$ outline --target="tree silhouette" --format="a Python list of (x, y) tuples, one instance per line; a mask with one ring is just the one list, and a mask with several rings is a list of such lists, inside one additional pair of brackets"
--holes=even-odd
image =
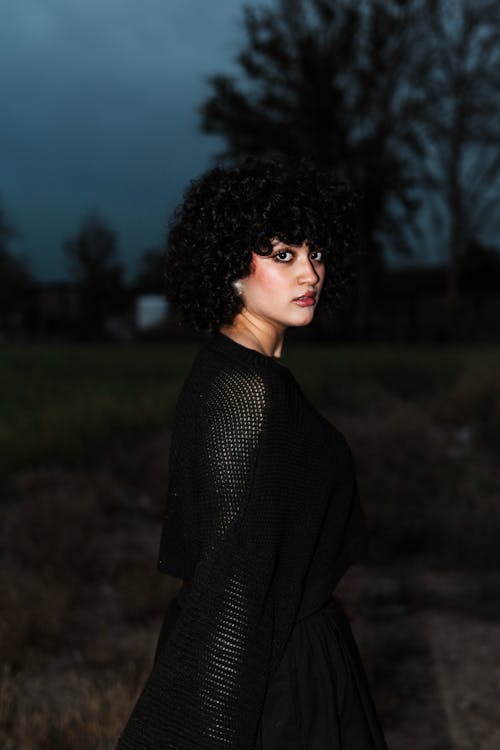
[(157, 293), (159, 294), (164, 292), (165, 256), (164, 251), (156, 248), (151, 248), (144, 251), (140, 258), (137, 271), (133, 284), (137, 291), (148, 293)]
[(26, 307), (29, 302), (27, 297), (33, 283), (33, 277), (26, 259), (13, 254), (9, 248), (10, 240), (19, 235), (18, 231), (9, 221), (3, 206), (3, 202), (0, 195), (0, 318), (2, 322), (3, 328), (9, 328), (11, 324), (20, 325), (20, 321), (16, 324), (13, 319), (17, 316), (23, 316), (26, 311)]
[(3, 204), (3, 200), (0, 194), (0, 253), (8, 252), (9, 241), (16, 236), (18, 236), (18, 232), (8, 219)]
[(418, 124), (423, 94), (421, 83), (425, 78), (426, 62), (415, 53), (421, 40), (422, 26), (416, 22), (422, 4), (420, 0), (403, 2), (375, 0), (368, 4), (336, 0), (277, 0), (272, 7), (246, 7), (244, 12), (245, 46), (236, 60), (242, 72), (240, 79), (221, 74), (208, 77), (212, 92), (200, 108), (202, 130), (224, 136), (226, 147), (215, 159), (230, 159), (249, 154), (295, 153), (306, 154), (321, 166), (351, 180), (362, 193), (361, 221), (364, 253), (360, 265), (357, 326), (361, 331), (368, 327), (370, 290), (385, 271), (384, 249), (390, 243), (395, 252), (408, 255), (416, 245), (419, 229), (415, 218), (420, 199), (416, 189), (420, 178), (418, 157), (424, 154)]
[(90, 212), (83, 220), (76, 234), (64, 242), (63, 249), (68, 261), (72, 278), (80, 291), (82, 303), (82, 320), (81, 335), (86, 338), (93, 338), (102, 336), (105, 330), (105, 322), (108, 317), (121, 312), (125, 301), (125, 291), (123, 281), (123, 267), (118, 257), (116, 232), (95, 212)]
[(467, 252), (470, 264), (470, 248), (482, 246), (497, 238), (500, 227), (500, 73), (500, 4), (494, 0), (428, 0), (426, 14), (428, 32), (426, 54), (431, 64), (427, 85), (429, 106), (425, 110), (425, 126), (430, 157), (427, 161), (429, 179), (444, 207), (444, 218), (448, 225), (448, 277), (447, 290), (448, 332), (451, 337), (455, 329), (460, 290), (459, 285), (460, 271)]

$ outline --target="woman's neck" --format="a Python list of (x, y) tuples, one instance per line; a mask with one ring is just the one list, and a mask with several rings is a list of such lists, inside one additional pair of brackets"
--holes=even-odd
[(284, 341), (284, 331), (280, 332), (270, 326), (269, 330), (263, 326), (257, 326), (253, 323), (249, 323), (243, 316), (238, 320), (238, 315), (231, 325), (224, 325), (220, 327), (219, 331), (242, 345), (252, 348), (267, 356), (270, 356), (276, 359), (280, 359)]

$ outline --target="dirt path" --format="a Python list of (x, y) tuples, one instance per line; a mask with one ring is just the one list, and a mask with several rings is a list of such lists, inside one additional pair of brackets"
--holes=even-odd
[(410, 605), (404, 590), (409, 578), (414, 578), (414, 571), (401, 566), (372, 567), (354, 566), (344, 578), (338, 590), (354, 617), (351, 624), (365, 667), (390, 750), (454, 750), (445, 709), (435, 671), (434, 659), (428, 636), (427, 613)]
[(500, 624), (454, 614), (432, 613), (427, 618), (427, 633), (435, 667), (435, 671), (443, 706), (447, 716), (454, 748), (458, 750), (500, 750)]
[(412, 565), (370, 567), (354, 566), (342, 581), (339, 591), (355, 613), (352, 626), (362, 654), (385, 729), (390, 750), (500, 750), (500, 622), (499, 611), (500, 573), (435, 570), (415, 560)]

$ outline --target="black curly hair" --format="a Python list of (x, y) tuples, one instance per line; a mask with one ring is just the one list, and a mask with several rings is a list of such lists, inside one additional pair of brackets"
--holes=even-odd
[(232, 282), (249, 275), (253, 252), (266, 255), (272, 252), (271, 238), (276, 237), (286, 244), (301, 244), (306, 240), (311, 250), (322, 250), (326, 268), (325, 280), (317, 308), (327, 315), (337, 309), (355, 275), (352, 260), (359, 247), (355, 216), (359, 197), (346, 182), (336, 181), (331, 173), (320, 170), (306, 157), (284, 157), (262, 158), (248, 157), (240, 162), (227, 167), (217, 166), (191, 181), (169, 224), (165, 257), (165, 289), (168, 300), (181, 314), (182, 322), (190, 325), (197, 331), (216, 332), (222, 325), (231, 324), (235, 316), (243, 308), (243, 301), (232, 286)]

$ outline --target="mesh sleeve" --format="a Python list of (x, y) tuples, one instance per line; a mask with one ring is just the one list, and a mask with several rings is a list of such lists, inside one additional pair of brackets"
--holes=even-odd
[[(253, 749), (269, 673), (273, 636), (273, 607), (269, 605), (269, 594), (275, 563), (271, 545), (265, 543), (248, 520), (253, 498), (256, 465), (266, 461), (264, 439), (268, 414), (268, 397), (264, 382), (257, 373), (226, 369), (211, 381), (210, 387), (197, 394), (198, 404), (196, 425), (185, 425), (185, 434), (193, 437), (189, 454), (192, 458), (189, 475), (190, 498), (184, 500), (184, 523), (190, 528), (190, 542), (196, 552), (197, 565), (187, 596), (173, 630), (158, 656), (154, 667), (119, 741), (118, 750), (174, 749), (178, 750)], [(179, 440), (183, 428), (179, 422)]]

